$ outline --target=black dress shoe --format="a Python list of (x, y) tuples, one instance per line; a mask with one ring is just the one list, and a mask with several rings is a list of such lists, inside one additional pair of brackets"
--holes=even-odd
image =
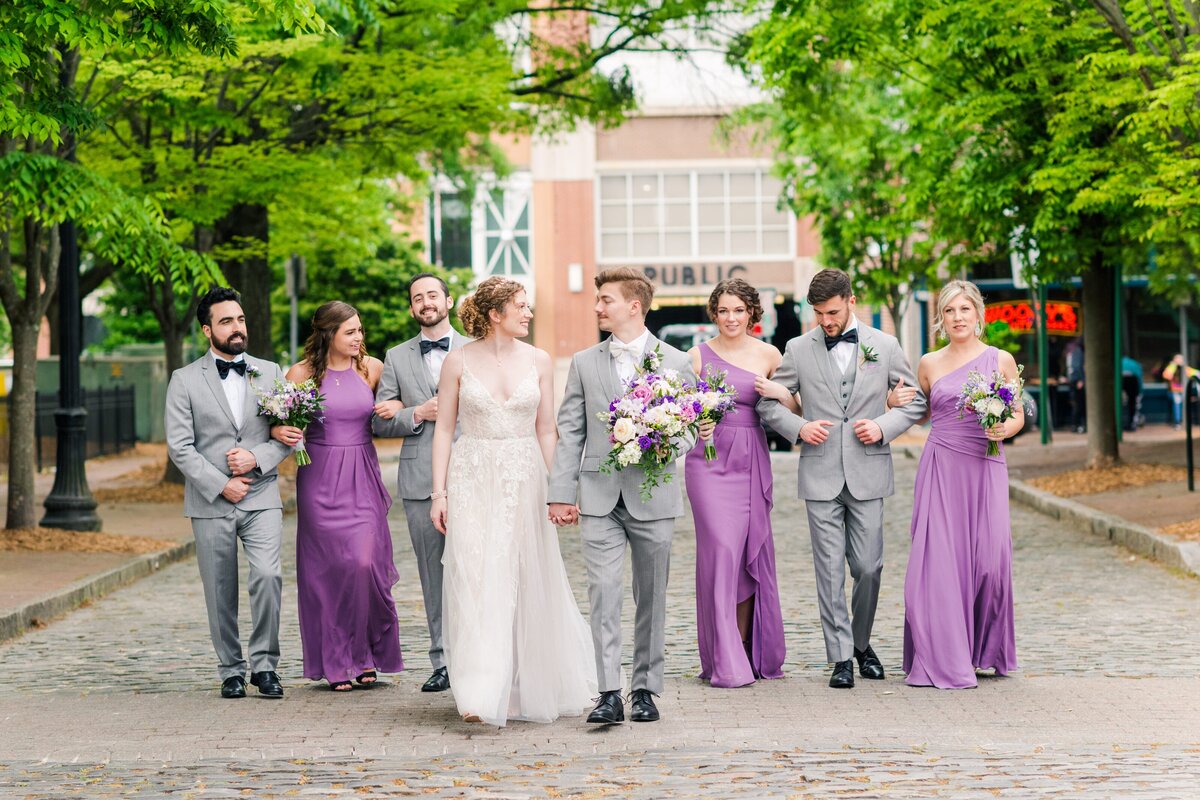
[(434, 670), (432, 674), (421, 687), (421, 692), (442, 692), (447, 691), (450, 687), (450, 682), (448, 674), (448, 669), (445, 667), (441, 667)]
[(864, 678), (874, 680), (883, 680), (885, 677), (883, 666), (869, 644), (864, 650), (860, 651), (856, 649), (854, 655), (859, 667), (859, 674)]
[(274, 699), (279, 699), (283, 697), (284, 691), (277, 674), (273, 671), (253, 672), (250, 679), (251, 684), (257, 686), (260, 694), (266, 697)]
[(631, 698), (631, 710), (630, 719), (635, 722), (643, 722), (658, 721), (660, 716), (653, 699), (653, 694), (648, 690), (640, 689), (632, 691)]
[(244, 698), (246, 695), (244, 678), (238, 675), (234, 675), (227, 678), (223, 681), (221, 689), (221, 695), (223, 698), (230, 699)]
[(619, 690), (602, 692), (596, 706), (587, 719), (587, 723), (610, 724), (624, 722), (624, 713), (622, 700)]
[(834, 688), (853, 688), (854, 684), (853, 665), (853, 660), (847, 660), (836, 663), (828, 686)]

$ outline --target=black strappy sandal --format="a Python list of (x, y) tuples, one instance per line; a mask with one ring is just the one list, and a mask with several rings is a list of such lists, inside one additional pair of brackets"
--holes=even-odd
[(344, 693), (354, 689), (354, 687), (352, 682), (348, 680), (344, 681), (332, 682), (328, 684), (330, 690), (336, 693)]
[(376, 670), (372, 669), (364, 672), (356, 677), (355, 681), (360, 687), (367, 688), (371, 688), (378, 682), (378, 678)]

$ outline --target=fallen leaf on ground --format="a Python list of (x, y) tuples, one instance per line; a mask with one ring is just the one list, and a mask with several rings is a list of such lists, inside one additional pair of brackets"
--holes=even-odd
[(1061, 497), (1096, 494), (1119, 489), (1140, 487), (1156, 483), (1186, 480), (1186, 470), (1181, 467), (1157, 464), (1126, 464), (1105, 468), (1073, 470), (1031, 479), (1027, 482), (1036, 488)]
[(173, 546), (175, 542), (150, 537), (128, 536), (99, 532), (83, 532), (52, 528), (0, 529), (0, 551), (14, 551), (18, 550), (40, 552), (59, 551), (93, 553), (145, 554), (162, 551)]
[(1200, 518), (1198, 518), (1165, 526), (1159, 529), (1164, 533), (1168, 534), (1184, 541), (1200, 541)]

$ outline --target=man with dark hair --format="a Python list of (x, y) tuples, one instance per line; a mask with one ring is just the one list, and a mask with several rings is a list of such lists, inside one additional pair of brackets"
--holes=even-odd
[(444, 536), (433, 526), (430, 513), (432, 486), (432, 444), (438, 408), (437, 390), (442, 365), (449, 351), (471, 341), (451, 327), (448, 316), (452, 301), (445, 280), (431, 273), (421, 273), (408, 282), (411, 314), (421, 327), (421, 334), (388, 350), (377, 393), (372, 429), (376, 436), (404, 438), (398, 469), (399, 494), (403, 501), (409, 532), (417, 562), (431, 643), (429, 653), (434, 672), (421, 688), (426, 692), (439, 692), (449, 690), (450, 682), (443, 650), (442, 629), (442, 597)]
[(282, 698), (283, 690), (276, 671), (280, 655), (278, 635), (282, 583), (280, 561), (282, 505), (276, 480), (276, 467), (291, 449), (273, 438), (267, 418), (257, 415), (255, 388), (269, 388), (284, 375), (276, 363), (246, 356), (246, 323), (237, 291), (221, 286), (205, 294), (197, 308), (197, 317), (211, 350), (172, 375), (166, 397), (166, 433), (170, 457), (185, 476), (184, 515), (191, 518), (213, 645), (218, 656), (223, 698), (244, 698), (247, 661), (243, 656), (238, 627), (238, 539), (242, 542), (250, 570), (249, 590), (252, 614), (249, 661), (252, 682), (265, 697)]
[[(807, 297), (816, 314), (818, 327), (788, 342), (782, 363), (773, 378), (792, 394), (800, 393), (802, 413), (798, 416), (777, 401), (765, 397), (757, 404), (761, 418), (788, 441), (801, 443), (797, 495), (805, 501), (812, 545), (819, 605), (828, 660), (834, 664), (830, 687), (853, 688), (853, 659), (857, 660), (862, 678), (884, 679), (883, 667), (870, 644), (883, 561), (883, 498), (894, 493), (893, 472), (889, 443), (925, 415), (926, 398), (919, 392), (904, 406), (887, 410), (887, 394), (898, 385), (919, 386), (896, 338), (859, 322), (854, 315), (855, 300), (849, 276), (840, 270), (826, 268), (813, 277)], [(852, 595), (853, 621), (846, 605), (844, 586), (847, 561), (854, 581)]]

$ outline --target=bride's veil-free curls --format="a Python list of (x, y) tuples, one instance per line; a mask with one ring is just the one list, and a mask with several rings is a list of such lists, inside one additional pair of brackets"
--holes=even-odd
[(507, 304), (518, 292), (525, 291), (525, 287), (517, 281), (499, 276), (493, 276), (482, 282), (473, 293), (459, 303), (458, 315), (466, 333), (474, 339), (482, 339), (491, 333), (493, 325), (490, 315), (490, 311), (496, 311), (499, 315), (503, 315)]

